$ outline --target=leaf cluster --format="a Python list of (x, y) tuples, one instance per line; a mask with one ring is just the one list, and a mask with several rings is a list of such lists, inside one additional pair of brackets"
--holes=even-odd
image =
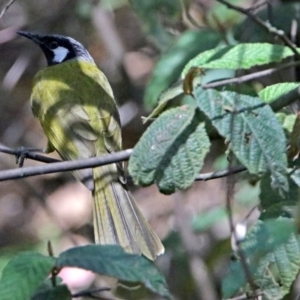
[[(145, 122), (152, 122), (134, 149), (129, 162), (129, 170), (135, 183), (146, 187), (155, 183), (163, 194), (170, 194), (189, 188), (197, 178), (210, 151), (211, 141), (217, 137), (223, 139), (231, 161), (230, 166), (242, 165), (259, 181), (260, 193), (260, 218), (250, 229), (244, 240), (238, 243), (244, 257), (240, 256), (238, 250), (236, 260), (230, 262), (228, 272), (222, 283), (223, 297), (228, 298), (244, 293), (251, 296), (261, 292), (264, 299), (281, 299), (288, 294), (300, 268), (299, 253), (299, 237), (297, 233), (298, 216), (295, 210), (298, 200), (299, 173), (297, 159), (299, 152), (299, 117), (292, 113), (291, 104), (299, 99), (299, 83), (293, 82), (271, 83), (267, 85), (259, 83), (261, 79), (256, 76), (257, 68), (269, 70), (283, 67), (287, 60), (295, 60), (295, 49), (282, 44), (261, 41), (236, 43), (225, 45), (221, 42), (220, 34), (210, 30), (186, 31), (169, 50), (163, 54), (157, 63), (145, 93), (145, 102), (148, 107), (156, 106)], [(223, 208), (218, 208), (192, 224), (195, 229), (204, 230), (226, 214)], [(232, 84), (238, 74), (247, 74), (248, 78), (241, 76), (241, 84)], [(193, 56), (193, 50), (199, 54)]]
[[(90, 245), (73, 248), (61, 253), (57, 258), (49, 256), (45, 256), (35, 252), (22, 252), (9, 261), (4, 269), (0, 281), (0, 300), (49, 299), (58, 299), (65, 300), (72, 299), (72, 295), (67, 286), (60, 282), (57, 277), (61, 269), (65, 267), (76, 267), (91, 271), (98, 274), (117, 278), (127, 282), (139, 282), (144, 284), (149, 290), (169, 299), (171, 298), (167, 288), (165, 280), (163, 276), (150, 261), (143, 257), (126, 253), (121, 247), (112, 245)], [(101, 291), (87, 291), (81, 295), (101, 295)], [(50, 276), (50, 280), (46, 278)]]

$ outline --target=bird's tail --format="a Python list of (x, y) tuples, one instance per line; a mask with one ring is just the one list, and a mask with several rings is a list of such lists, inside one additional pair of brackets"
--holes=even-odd
[(152, 260), (164, 252), (164, 248), (161, 242), (144, 217), (137, 206), (133, 197), (122, 182), (122, 180), (118, 175), (117, 165), (108, 165), (93, 169), (94, 185), (93, 198), (94, 202), (93, 213), (95, 240), (96, 243), (105, 244), (117, 244), (123, 247), (128, 253), (142, 253), (148, 258)]

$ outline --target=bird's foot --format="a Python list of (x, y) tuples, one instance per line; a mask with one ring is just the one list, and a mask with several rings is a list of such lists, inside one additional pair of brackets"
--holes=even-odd
[(44, 149), (36, 148), (26, 148), (22, 146), (16, 149), (16, 155), (15, 153), (16, 159), (16, 164), (20, 165), (19, 166), (19, 167), (23, 167), (25, 159), (27, 158), (29, 153), (36, 152), (46, 153)]

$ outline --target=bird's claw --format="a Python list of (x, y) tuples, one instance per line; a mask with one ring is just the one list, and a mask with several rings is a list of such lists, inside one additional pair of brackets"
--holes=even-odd
[(25, 159), (28, 158), (28, 154), (32, 152), (45, 152), (41, 149), (33, 148), (27, 148), (22, 146), (16, 149), (16, 155), (15, 153), (16, 159), (16, 164), (20, 165), (19, 166), (19, 167), (23, 167)]

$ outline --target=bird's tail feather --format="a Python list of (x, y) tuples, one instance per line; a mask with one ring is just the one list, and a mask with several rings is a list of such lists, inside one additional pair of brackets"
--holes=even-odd
[(134, 199), (123, 183), (119, 179), (116, 165), (108, 165), (93, 169), (93, 174), (95, 187), (93, 192), (94, 204), (93, 212), (94, 216), (94, 222), (95, 242), (102, 244), (118, 244), (124, 248), (128, 253), (143, 253), (148, 259), (155, 260), (156, 256), (164, 252), (164, 248), (160, 240), (154, 232), (140, 211)]

